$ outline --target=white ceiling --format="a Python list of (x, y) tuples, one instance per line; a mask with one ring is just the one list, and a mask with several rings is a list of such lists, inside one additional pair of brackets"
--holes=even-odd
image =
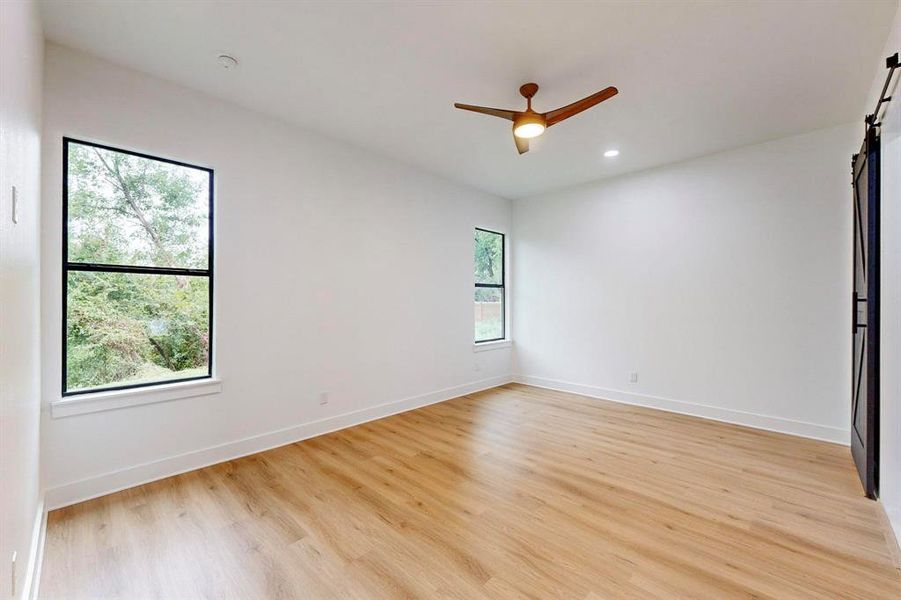
[[(747, 2), (379, 2), (129, 1), (44, 1), (42, 9), (48, 39), (229, 100), (506, 197), (518, 197), (860, 118), (896, 5), (895, 0)], [(508, 121), (452, 109), (453, 101), (516, 109), (524, 106), (517, 87), (531, 80), (542, 86), (533, 104), (540, 112), (564, 105), (609, 85), (618, 86), (620, 95), (549, 130), (524, 156), (516, 154)], [(240, 60), (239, 68), (229, 72), (217, 66), (216, 55), (228, 51)], [(615, 160), (601, 157), (609, 147), (622, 150)]]

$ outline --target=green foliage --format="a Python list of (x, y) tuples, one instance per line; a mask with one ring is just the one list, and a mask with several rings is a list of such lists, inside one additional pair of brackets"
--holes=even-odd
[[(209, 358), (209, 283), (206, 277), (70, 271), (67, 286), (67, 390), (82, 389), (127, 383), (173, 379), (205, 373)], [(69, 260), (75, 262), (195, 268), (207, 267), (207, 174), (201, 171), (72, 143), (69, 147)]]
[(499, 234), (480, 230), (475, 230), (475, 283), (499, 284), (503, 283), (501, 279), (503, 275), (503, 236)]
[(208, 210), (206, 190), (208, 175), (202, 171), (88, 146), (71, 143), (69, 149), (69, 257), (74, 262), (193, 268), (206, 268)]

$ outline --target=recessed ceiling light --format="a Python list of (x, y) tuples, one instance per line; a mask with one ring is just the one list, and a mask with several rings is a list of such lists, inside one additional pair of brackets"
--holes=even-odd
[(619, 150), (613, 149), (604, 152), (603, 156), (607, 158), (611, 158), (615, 157), (619, 155)]
[(229, 70), (236, 68), (238, 65), (238, 60), (234, 57), (230, 55), (226, 54), (221, 54), (217, 56), (217, 61), (224, 69)]

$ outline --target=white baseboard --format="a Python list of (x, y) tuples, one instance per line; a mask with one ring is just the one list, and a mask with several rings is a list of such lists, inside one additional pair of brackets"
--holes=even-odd
[(45, 501), (49, 511), (125, 489), (299, 441), (461, 396), (512, 382), (512, 376), (506, 375), (481, 380), (387, 403), (222, 444), (142, 464), (64, 484), (45, 490)]
[(34, 600), (38, 597), (42, 563), (44, 554), (44, 545), (46, 537), (47, 513), (45, 499), (42, 497), (38, 505), (33, 526), (31, 545), (25, 577), (22, 585), (20, 597), (24, 600)]
[(901, 509), (887, 506), (880, 497), (879, 503), (883, 511), (886, 523), (886, 540), (894, 559), (896, 567), (901, 571)]
[(719, 421), (846, 445), (850, 445), (850, 432), (840, 428), (748, 412), (616, 390), (546, 378), (526, 375), (515, 375), (514, 380), (519, 383), (627, 404), (642, 406)]

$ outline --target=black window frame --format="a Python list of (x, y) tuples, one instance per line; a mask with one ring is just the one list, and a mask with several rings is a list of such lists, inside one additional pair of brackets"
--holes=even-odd
[(478, 227), (474, 230), (501, 236), (501, 283), (497, 284), (473, 282), (475, 289), (481, 288), (500, 289), (501, 293), (501, 337), (481, 340), (474, 340), (474, 344), (502, 341), (506, 340), (506, 311), (507, 307), (506, 296), (506, 237), (504, 233)]
[[(214, 169), (180, 161), (64, 136), (62, 152), (62, 282), (61, 395), (65, 397), (112, 391), (159, 386), (190, 381), (212, 379), (213, 373), (214, 331), (213, 327), (214, 291)], [(68, 277), (71, 271), (84, 272), (118, 273), (204, 277), (209, 280), (208, 367), (206, 375), (139, 383), (107, 386), (67, 391)], [(208, 253), (206, 269), (200, 269), (73, 262), (69, 262), (69, 184), (69, 143), (88, 146), (206, 172), (209, 176), (208, 195), (209, 220), (208, 225)]]

